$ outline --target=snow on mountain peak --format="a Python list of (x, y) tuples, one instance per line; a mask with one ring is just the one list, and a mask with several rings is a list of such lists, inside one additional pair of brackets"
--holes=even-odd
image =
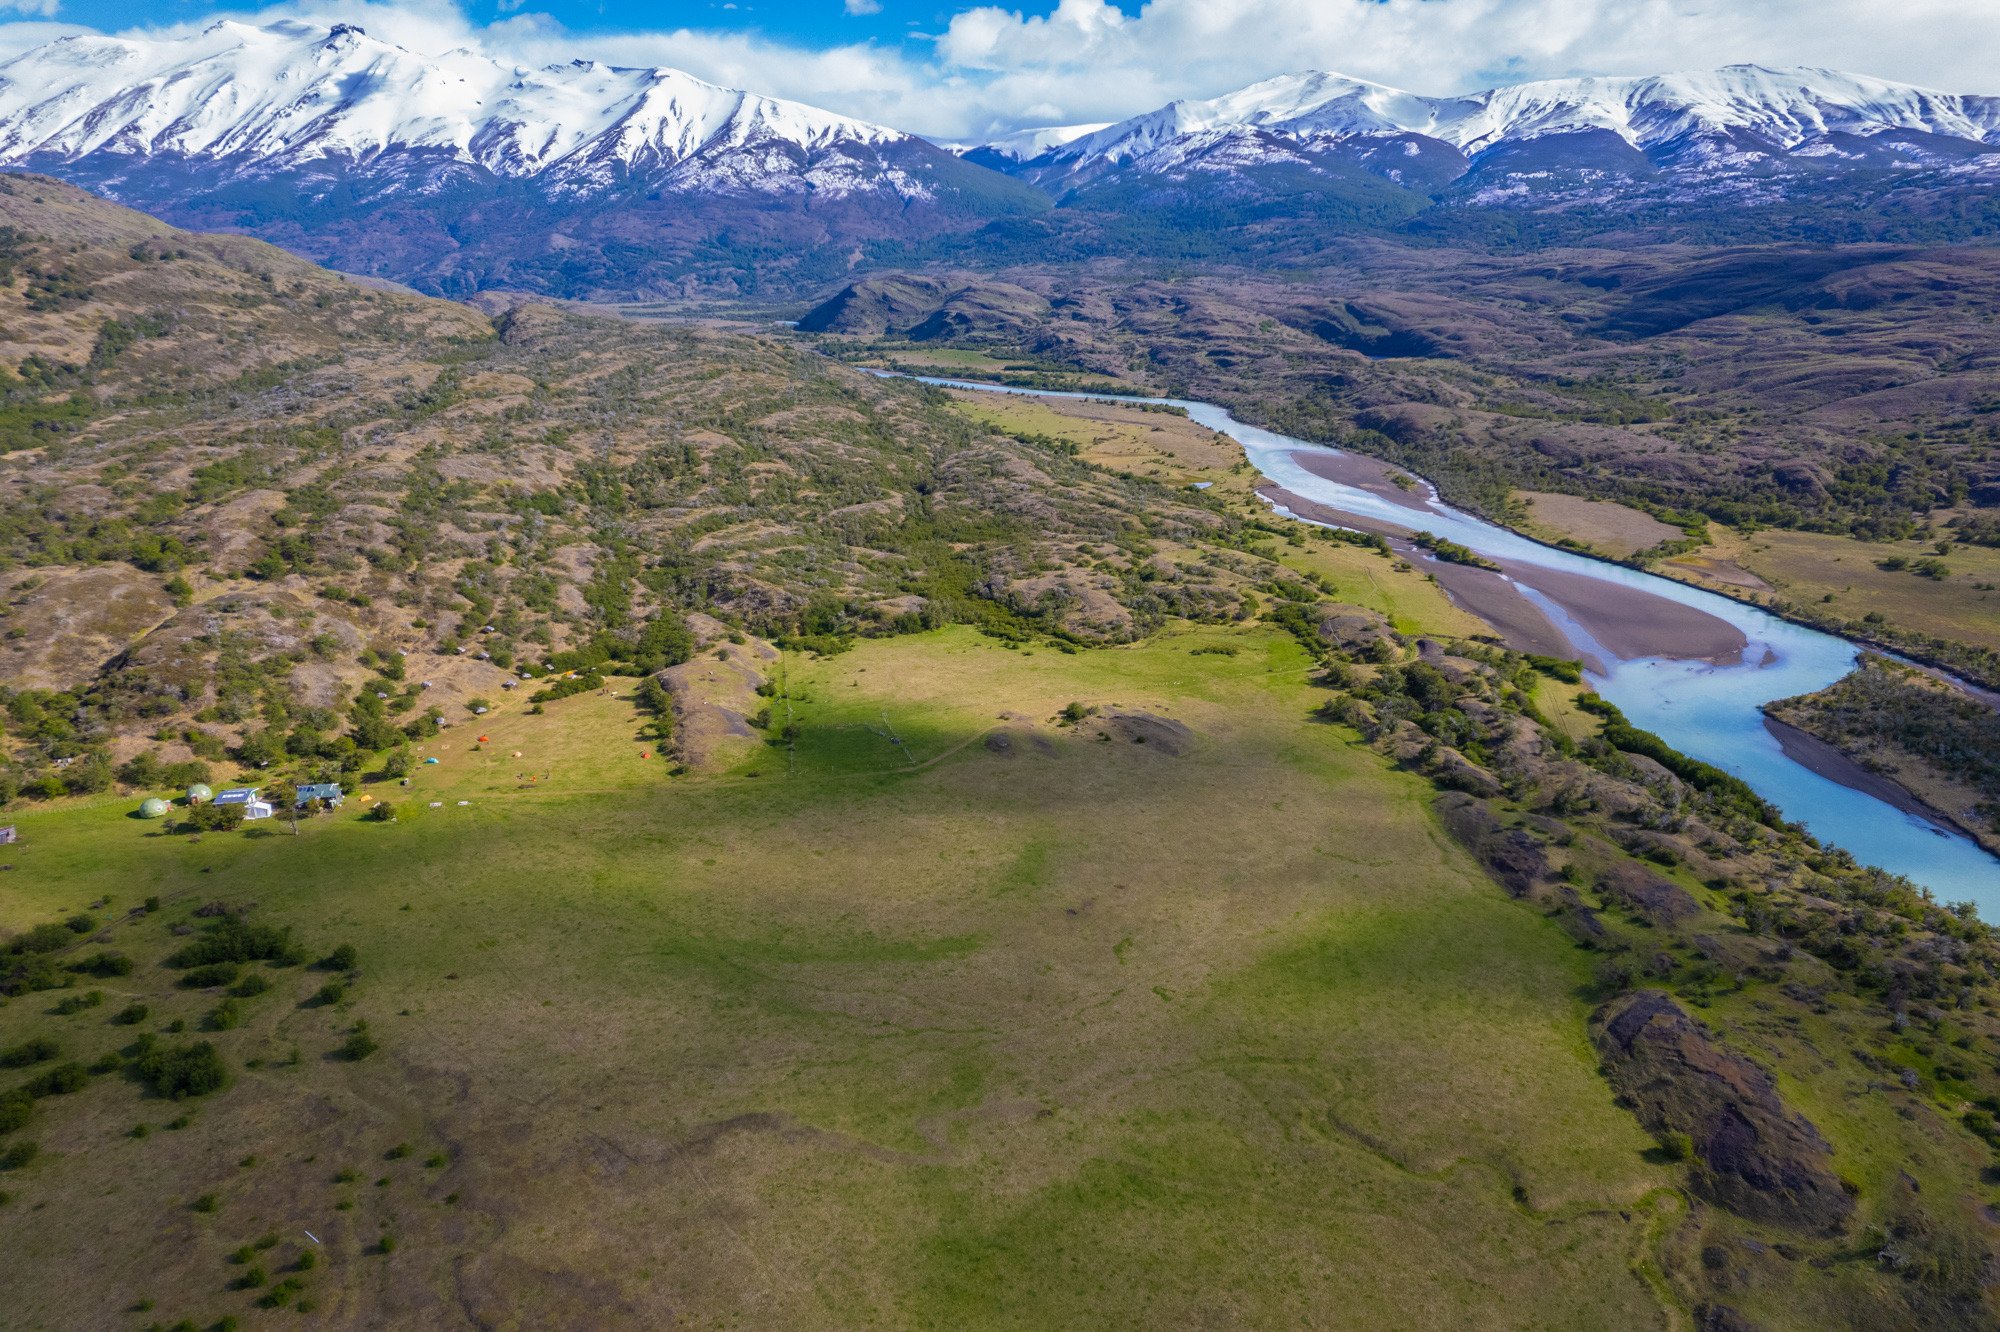
[[(1412, 134), (1436, 139), (1471, 155), (1501, 143), (1565, 133), (1607, 131), (1646, 151), (1691, 137), (1745, 135), (1785, 151), (1835, 132), (1865, 137), (1891, 131), (1913, 131), (2000, 146), (2000, 98), (1963, 96), (1833, 70), (1735, 65), (1720, 69), (1638, 77), (1601, 76), (1537, 81), (1453, 97), (1425, 96), (1332, 72), (1308, 71), (1278, 76), (1211, 99), (1179, 101), (1044, 149), (1048, 166), (1072, 170), (1140, 161), (1167, 167), (1228, 140), (1257, 136), (1291, 142)], [(1024, 131), (1002, 142), (1031, 142), (1035, 131)]]
[(716, 150), (768, 146), (771, 171), (784, 175), (787, 149), (810, 155), (840, 143), (876, 147), (919, 142), (911, 136), (794, 102), (721, 88), (672, 69), (620, 69), (589, 60), (532, 71), (465, 49), (427, 56), (370, 36), (357, 24), (321, 26), (289, 18), (259, 25), (224, 19), (188, 37), (152, 39), (74, 35), (30, 49), (0, 66), (0, 163), (71, 160), (98, 153), (199, 158), (260, 168), (335, 158), (366, 160), (390, 150), (436, 150), (504, 176), (552, 174), (576, 186), (624, 169), (689, 171), (692, 159)]

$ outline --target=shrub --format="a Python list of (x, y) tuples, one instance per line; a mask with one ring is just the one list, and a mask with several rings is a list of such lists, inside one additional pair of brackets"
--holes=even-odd
[(293, 966), (303, 958), (288, 929), (250, 924), (235, 916), (223, 916), (205, 927), (201, 936), (169, 956), (165, 963), (171, 968), (192, 968), (223, 962), (244, 963), (264, 961)]
[(24, 1089), (30, 1097), (37, 1099), (53, 1096), (70, 1094), (82, 1089), (88, 1083), (89, 1073), (80, 1062), (70, 1061), (47, 1070), (26, 1084)]
[(379, 1046), (369, 1033), (365, 1021), (357, 1024), (353, 1030), (337, 1051), (338, 1057), (351, 1061), (358, 1061), (367, 1057), (376, 1051)]
[(0, 1134), (12, 1132), (26, 1125), (33, 1115), (33, 1099), (23, 1090), (18, 1088), (0, 1095)]
[(405, 1142), (390, 1148), (385, 1154), (385, 1159), (392, 1160), (404, 1159), (410, 1155), (412, 1150), (409, 1144)]
[(64, 922), (65, 927), (73, 933), (80, 935), (87, 934), (97, 928), (98, 921), (91, 915), (80, 913), (71, 917)]
[(251, 1265), (231, 1284), (238, 1289), (250, 1289), (264, 1285), (267, 1279), (267, 1275), (262, 1267), (257, 1265)]
[(323, 969), (333, 971), (354, 971), (358, 962), (358, 952), (352, 944), (344, 943), (332, 950), (318, 965)]
[(345, 996), (345, 987), (340, 981), (328, 981), (308, 1000), (306, 1006), (330, 1006), (338, 1004)]
[(270, 982), (262, 973), (253, 972), (243, 976), (228, 992), (232, 996), (238, 998), (253, 997), (266, 991), (272, 987)]
[(259, 1307), (270, 1309), (282, 1308), (292, 1300), (303, 1288), (304, 1283), (298, 1277), (288, 1277), (281, 1280), (256, 1301)]
[(17, 1142), (0, 1151), (0, 1171), (9, 1171), (23, 1168), (35, 1159), (39, 1153), (39, 1145), (32, 1142)]
[(302, 1251), (298, 1256), (296, 1263), (296, 1270), (303, 1272), (311, 1271), (316, 1267), (318, 1262), (317, 1253), (313, 1250), (308, 1249)]
[(136, 1025), (147, 1018), (150, 1011), (147, 1004), (133, 1001), (111, 1018), (112, 1023), (118, 1025)]
[(60, 1045), (55, 1041), (45, 1037), (37, 1037), (0, 1051), (0, 1067), (13, 1068), (25, 1067), (57, 1057), (60, 1053)]
[(225, 998), (204, 1017), (203, 1025), (205, 1030), (218, 1031), (226, 1031), (235, 1028), (241, 1021), (240, 1007), (234, 999)]
[(1661, 1149), (1667, 1160), (1679, 1162), (1690, 1160), (1694, 1155), (1694, 1145), (1690, 1135), (1680, 1131), (1668, 1131), (1661, 1136)]
[(101, 1005), (105, 999), (102, 991), (93, 990), (80, 994), (73, 994), (65, 997), (54, 1007), (53, 1012), (62, 1016), (68, 1016)]
[(387, 801), (381, 801), (374, 805), (368, 816), (371, 820), (378, 822), (393, 822), (396, 817), (393, 804)]
[(437, 1152), (426, 1158), (424, 1163), (426, 1167), (435, 1169), (445, 1167), (449, 1162), (449, 1158), (444, 1152)]
[(101, 952), (88, 958), (70, 964), (70, 969), (77, 972), (107, 978), (129, 976), (134, 968), (128, 956), (113, 952)]
[(75, 941), (61, 924), (43, 923), (32, 928), (24, 934), (8, 941), (4, 950), (10, 954), (19, 955), (51, 952), (68, 946)]
[(378, 1242), (378, 1250), (381, 1254), (386, 1255), (394, 1252), (397, 1246), (397, 1239), (392, 1235), (384, 1234)]
[(220, 1089), (227, 1081), (227, 1070), (222, 1058), (211, 1043), (204, 1041), (166, 1049), (153, 1049), (134, 1062), (134, 1073), (155, 1095), (177, 1099), (205, 1095)]
[(237, 979), (241, 969), (236, 962), (214, 962), (192, 968), (180, 977), (178, 983), (181, 987), (190, 989), (209, 988), (228, 984)]
[(198, 1197), (191, 1202), (190, 1209), (200, 1214), (213, 1214), (219, 1211), (220, 1202), (218, 1196), (213, 1193), (207, 1193)]

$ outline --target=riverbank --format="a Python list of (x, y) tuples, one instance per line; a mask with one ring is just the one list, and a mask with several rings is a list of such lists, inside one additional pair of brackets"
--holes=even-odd
[[(1393, 479), (1384, 463), (1377, 483), (1363, 488), (1323, 477), (1303, 466), (1300, 459), (1352, 456), (1244, 423), (1214, 404), (1174, 399), (1194, 423), (1234, 439), (1261, 477), (1255, 493), (1267, 505), (1281, 492), (1322, 506), (1340, 526), (1360, 526), (1356, 518), (1429, 533), (1475, 554), (1479, 564), (1553, 570), (1606, 586), (1586, 596), (1535, 573), (1555, 594), (1522, 584), (1520, 594), (1566, 642), (1558, 656), (1586, 656), (1606, 669), (1591, 669), (1594, 686), (1632, 721), (1679, 752), (1727, 771), (1824, 842), (1925, 888), (1941, 901), (1973, 900), (1988, 917), (2000, 917), (2000, 859), (1969, 838), (1941, 835), (1934, 824), (1814, 770), (1790, 756), (1762, 724), (1764, 703), (1825, 689), (1853, 669), (1857, 645), (1716, 592), (1545, 543), (1448, 506), (1422, 478)], [(937, 386), (1054, 399), (1101, 397), (1021, 389), (963, 380), (932, 379)], [(1545, 640), (1546, 631), (1522, 610), (1509, 612), (1524, 645)], [(1408, 563), (1429, 574), (1466, 567), (1418, 553)], [(1573, 599), (1621, 651), (1615, 651), (1559, 599)], [(1664, 648), (1662, 653), (1622, 658), (1622, 652)], [(1669, 615), (1680, 628), (1670, 633), (1658, 622)]]
[[(1433, 557), (1406, 541), (1414, 532), (1425, 530), (1433, 512), (1425, 505), (1426, 494), (1395, 483), (1401, 473), (1376, 460), (1353, 455), (1300, 450), (1289, 456), (1314, 476), (1375, 495), (1410, 513), (1409, 527), (1339, 509), (1275, 484), (1257, 487), (1258, 495), (1304, 518), (1365, 531), (1399, 542), (1399, 553), (1426, 566), (1459, 605), (1486, 620), (1509, 647), (1533, 654), (1578, 659), (1601, 674), (1619, 661), (1647, 658), (1698, 661), (1720, 666), (1740, 664), (1749, 641), (1741, 629), (1699, 609), (1646, 592), (1500, 555), (1483, 554), (1498, 569), (1485, 569)], [(1555, 604), (1590, 640), (1578, 643), (1521, 591), (1525, 586)]]
[(1943, 835), (1957, 834), (1987, 844), (1973, 829), (1920, 797), (1917, 793), (1889, 777), (1870, 771), (1838, 746), (1766, 712), (1765, 727), (1789, 757), (1832, 781), (1870, 796), (1938, 829)]

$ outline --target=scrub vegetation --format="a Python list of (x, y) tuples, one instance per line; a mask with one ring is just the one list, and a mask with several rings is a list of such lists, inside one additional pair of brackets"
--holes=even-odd
[[(1574, 662), (1509, 653), (1387, 544), (1270, 517), (1237, 453), (1174, 412), (966, 402), (743, 333), (609, 324), (530, 305), (496, 315), (360, 289), (248, 242), (186, 236), (54, 186), (16, 178), (0, 196), (21, 246), (8, 353), (86, 369), (10, 393), (63, 428), (19, 452), (6, 633), (12, 820), (0, 910), (0, 1309), (25, 1326), (243, 1326), (283, 1308), (335, 1327), (602, 1326), (1988, 1328), (2000, 1095), (2000, 938), (1975, 918), (1812, 842), (1727, 775), (1676, 754), (1585, 690)], [(201, 800), (148, 819), (137, 799), (195, 782), (260, 784), (277, 802), (313, 778), (341, 782), (343, 805), (222, 826)], [(160, 307), (162, 272), (213, 298), (87, 369), (103, 323)], [(205, 381), (184, 338), (203, 328), (272, 369)], [(117, 541), (76, 545), (86, 500)]]

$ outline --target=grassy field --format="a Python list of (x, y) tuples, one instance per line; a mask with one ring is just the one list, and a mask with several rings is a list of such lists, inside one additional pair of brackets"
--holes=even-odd
[[(1772, 529), (1745, 534), (1715, 525), (1713, 544), (1699, 555), (1745, 570), (1782, 597), (1857, 621), (1874, 613), (1903, 628), (1987, 648), (2000, 647), (2000, 550), (1957, 544), (1939, 557), (1932, 541), (1866, 542), (1852, 537)], [(1899, 559), (1911, 565), (1928, 558), (1941, 558), (1947, 576), (1935, 580), (1906, 568), (1883, 569), (1881, 561)], [(1662, 572), (1702, 572), (1698, 563), (1679, 571), (1684, 561), (1668, 561)]]
[[(0, 1046), (51, 1030), (85, 1059), (130, 1037), (96, 1015), (150, 994), (153, 1026), (215, 1002), (165, 985), (152, 965), (197, 902), (256, 900), (254, 919), (295, 924), (315, 951), (346, 941), (360, 950), (359, 980), (337, 1007), (297, 1007), (323, 977), (286, 969), (237, 1029), (215, 1034), (238, 1078), (166, 1139), (176, 1107), (109, 1076), (42, 1112), (40, 1160), (6, 1177), (0, 1293), (9, 1326), (117, 1326), (257, 1312), (227, 1254), (270, 1231), (273, 1281), (315, 1233), (320, 1264), (299, 1279), (324, 1324), (806, 1326), (1661, 1326), (1667, 1316), (1642, 1274), (1667, 1173), (1598, 1075), (1583, 1029), (1583, 958), (1548, 921), (1502, 896), (1433, 826), (1426, 785), (1303, 715), (1314, 701), (1302, 652), (1270, 631), (1209, 629), (1083, 654), (1010, 649), (962, 630), (870, 643), (830, 660), (789, 659), (775, 718), (798, 735), (713, 778), (674, 778), (642, 753), (630, 704), (611, 691), (484, 719), (487, 745), (457, 727), (385, 825), (348, 810), (302, 827), (187, 840), (100, 803), (28, 815), (0, 893), (0, 923), (29, 926), (109, 895), (114, 910), (160, 893), (166, 909), (110, 931), (141, 964), (96, 1011), (54, 1018), (43, 994), (0, 1008)], [(1171, 743), (1137, 744), (1053, 720), (1071, 700), (1178, 721)], [(358, 1018), (384, 1047), (361, 1063), (324, 1057)]]
[(1596, 500), (1561, 493), (1526, 491), (1515, 494), (1524, 503), (1529, 520), (1521, 525), (1524, 531), (1546, 541), (1567, 537), (1613, 557), (1624, 558), (1682, 536), (1681, 530), (1659, 520), (1641, 510), (1612, 501)]

